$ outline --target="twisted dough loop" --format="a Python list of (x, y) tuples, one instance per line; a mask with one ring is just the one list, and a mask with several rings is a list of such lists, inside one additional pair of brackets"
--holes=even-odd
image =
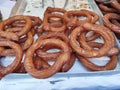
[(14, 50), (16, 54), (15, 53), (16, 56), (13, 62), (9, 65), (5, 67), (3, 65), (3, 68), (0, 68), (0, 78), (1, 78), (6, 75), (12, 72), (18, 67), (21, 62), (23, 54), (23, 53), (22, 49), (20, 45), (8, 40), (1, 40), (0, 43), (1, 48), (2, 46), (5, 47), (3, 46), (8, 46), (14, 49)]
[[(47, 31), (58, 32), (64, 32), (66, 29), (67, 28), (65, 23), (67, 22), (65, 21), (63, 16), (62, 15), (54, 14), (48, 14), (47, 16), (46, 14), (43, 20), (43, 29)], [(55, 26), (50, 24), (48, 21), (50, 18), (59, 18), (62, 24), (60, 27), (55, 27)]]
[[(34, 77), (39, 78), (45, 78), (49, 77), (53, 75), (60, 70), (65, 63), (68, 62), (68, 61), (70, 57), (70, 51), (67, 44), (66, 44), (62, 41), (58, 39), (48, 39), (40, 41), (39, 37), (38, 39), (28, 50), (25, 57), (24, 62), (25, 70), (26, 68), (27, 72), (30, 72), (28, 73)], [(52, 43), (60, 47), (61, 49), (62, 47), (64, 51), (60, 54), (56, 61), (52, 66), (47, 69), (39, 71), (36, 69), (34, 67), (32, 60), (35, 50), (39, 48), (41, 46), (46, 44), (50, 44)]]
[[(114, 37), (111, 31), (107, 28), (103, 26), (95, 24), (86, 23), (82, 26), (85, 28), (79, 27), (76, 28), (72, 31), (70, 39), (70, 43), (72, 47), (75, 51), (77, 53), (82, 56), (87, 57), (98, 57), (106, 55), (107, 52), (113, 47), (114, 47), (115, 42)], [(77, 37), (82, 34), (80, 33), (84, 31), (84, 30), (91, 31), (93, 31), (100, 34), (103, 38), (105, 43), (103, 47), (101, 49), (97, 50), (86, 50), (80, 47), (76, 40), (77, 40)]]
[(109, 13), (105, 15), (104, 14), (103, 21), (103, 22), (105, 25), (106, 26), (110, 29), (117, 33), (120, 33), (120, 26), (116, 25), (111, 23), (110, 20), (113, 19), (120, 20), (120, 16), (114, 13)]
[(0, 26), (0, 30), (4, 31), (6, 25), (7, 26), (11, 24), (16, 21), (23, 20), (25, 20), (26, 24), (25, 25), (22, 29), (21, 31), (16, 33), (19, 37), (26, 34), (28, 31), (29, 33), (29, 29), (30, 30), (32, 26), (32, 22), (29, 17), (21, 15), (18, 15), (11, 17), (8, 19), (3, 21)]

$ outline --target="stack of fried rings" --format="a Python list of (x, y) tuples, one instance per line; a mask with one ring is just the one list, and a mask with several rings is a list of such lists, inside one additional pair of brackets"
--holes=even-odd
[[(71, 34), (70, 41), (70, 43), (72, 47), (75, 51), (78, 58), (81, 63), (89, 70), (95, 71), (108, 70), (114, 69), (116, 66), (118, 57), (117, 56), (118, 52), (119, 52), (117, 48), (114, 48), (114, 38), (111, 31), (103, 26), (95, 24), (86, 23), (82, 26), (84, 27), (79, 27), (75, 28)], [(85, 42), (82, 42), (80, 41), (81, 39), (86, 40), (85, 36), (81, 35), (83, 36), (79, 35), (83, 33), (81, 32), (85, 32), (90, 30), (98, 33), (103, 37), (104, 41), (104, 46), (103, 43), (91, 42), (92, 41), (88, 42), (83, 41)], [(106, 56), (106, 55), (110, 57), (110, 59), (108, 63), (106, 65), (102, 66), (96, 65), (88, 60), (87, 58), (96, 57)], [(75, 42), (77, 42), (77, 41), (78, 39), (79, 44)], [(108, 46), (107, 43), (108, 42), (110, 42)], [(93, 48), (98, 48), (97, 50)], [(101, 30), (99, 29), (102, 28)], [(103, 31), (105, 30), (106, 32)], [(106, 52), (107, 50), (107, 54)], [(107, 39), (107, 42), (106, 41)], [(102, 50), (104, 51), (101, 51)]]
[(109, 14), (105, 14), (103, 17), (103, 22), (105, 26), (106, 26), (114, 32), (119, 39), (120, 37), (120, 15), (119, 14), (111, 13), (107, 13)]
[(120, 0), (111, 0), (110, 3), (105, 3), (100, 1), (102, 0), (95, 0), (98, 1), (98, 5), (99, 7), (103, 13), (104, 14), (103, 19), (104, 25), (106, 26), (114, 32), (118, 39), (119, 37), (120, 39), (120, 14), (119, 16), (120, 12)]
[[(43, 24), (40, 18), (32, 16), (28, 16), (18, 15), (10, 18), (0, 23), (0, 55), (3, 56), (12, 55), (16, 55), (16, 57), (12, 64), (8, 65), (7, 67), (1, 66), (0, 67), (0, 78), (12, 72), (17, 73), (28, 73), (34, 77), (37, 78), (47, 78), (53, 75), (58, 72), (67, 72), (73, 66), (76, 59), (77, 58), (86, 68), (87, 69), (91, 71), (95, 71), (110, 70), (115, 68), (117, 63), (118, 57), (117, 55), (119, 51), (118, 52), (118, 48), (115, 47), (115, 41), (113, 33), (107, 28), (106, 27), (101, 25), (95, 24), (99, 19), (98, 15), (95, 13), (91, 11), (86, 10), (72, 11), (67, 11), (63, 9), (55, 8), (50, 8), (50, 7), (46, 9), (43, 21)], [(105, 56), (110, 57), (109, 61), (106, 65), (102, 66), (97, 65), (92, 62), (89, 61), (89, 58), (97, 58), (102, 57)], [(104, 42), (96, 42), (94, 41), (98, 38), (102, 38)], [(34, 38), (33, 38), (36, 33), (38, 36), (37, 40), (33, 43)], [(83, 20), (78, 19), (83, 16), (87, 17)], [(22, 56), (25, 51), (25, 56), (24, 60), (22, 60)], [(51, 62), (55, 62), (53, 64), (49, 63)], [(8, 32), (10, 36), (7, 36)], [(16, 58), (18, 58), (17, 62)], [(9, 43), (4, 43), (7, 42)]]
[[(27, 50), (33, 42), (34, 40), (35, 27), (36, 28), (35, 26), (40, 25), (42, 22), (40, 18), (32, 16), (25, 16), (19, 15), (17, 16), (11, 17), (8, 19), (3, 21), (0, 25), (0, 32), (5, 32), (0, 34), (3, 35), (5, 34), (3, 33), (10, 34), (8, 35), (2, 36), (0, 37), (5, 37), (6, 39), (13, 40), (20, 44), (21, 45), (23, 50)], [(9, 48), (5, 48), (3, 52), (2, 51), (1, 56), (8, 55), (13, 55), (15, 54), (14, 50)], [(19, 25), (20, 25), (22, 26), (18, 26)], [(21, 24), (22, 22), (22, 25)]]
[(40, 18), (32, 16), (28, 16), (18, 15), (17, 16), (9, 17), (11, 18), (7, 19), (0, 23), (0, 56), (16, 56), (14, 60), (11, 64), (7, 66), (2, 66), (1, 64), (0, 69), (0, 78), (1, 78), (6, 75), (12, 72), (15, 72), (19, 67), (20, 69), (20, 66), (22, 62), (23, 55), (23, 51), (26, 51), (32, 44), (34, 40), (34, 35), (35, 31), (33, 31), (37, 28), (36, 26), (41, 24), (42, 22)]
[[(100, 2), (97, 3), (99, 7), (103, 13), (103, 14), (110, 13), (120, 13), (120, 1), (118, 0), (111, 0), (110, 3)], [(97, 2), (98, 0), (95, 1)]]

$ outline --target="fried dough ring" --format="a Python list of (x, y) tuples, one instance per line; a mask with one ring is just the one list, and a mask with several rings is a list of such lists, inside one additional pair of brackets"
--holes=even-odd
[[(67, 27), (66, 26), (66, 21), (65, 21), (63, 16), (62, 15), (54, 14), (49, 14), (45, 15), (45, 16), (43, 20), (43, 29), (46, 31), (59, 32), (64, 32), (65, 31)], [(47, 21), (51, 18), (53, 17), (56, 18), (60, 18), (62, 22), (62, 26), (58, 27), (57, 27), (53, 25), (50, 25), (52, 24)]]
[[(48, 7), (45, 12), (44, 15), (45, 18), (46, 16), (46, 15), (51, 14), (55, 14), (58, 15), (56, 14), (61, 15), (65, 15), (63, 14), (67, 11), (61, 8), (56, 8)], [(62, 21), (59, 19), (55, 20), (55, 18), (50, 18), (49, 21), (51, 24), (51, 26), (56, 27), (54, 26), (58, 27), (61, 27), (62, 25)]]
[[(45, 61), (51, 61), (52, 60), (52, 61), (55, 61), (56, 59), (62, 53), (62, 51), (59, 51), (59, 52), (52, 52), (52, 53), (43, 52), (43, 51), (46, 51), (50, 49), (55, 49), (55, 48), (58, 48), (56, 46), (53, 46), (53, 45), (44, 46), (42, 50), (38, 50), (39, 51), (37, 55), (39, 55), (39, 57), (43, 58), (43, 60), (45, 60)], [(69, 62), (64, 65), (63, 68), (61, 68), (61, 70), (60, 70), (61, 72), (67, 72), (73, 65), (75, 61), (75, 58), (76, 58), (75, 55), (72, 52), (70, 58)], [(49, 46), (51, 46), (49, 47)], [(44, 50), (43, 49), (44, 49)], [(48, 55), (48, 56), (47, 55)]]
[(1, 39), (0, 44), (1, 47), (8, 46), (14, 49), (16, 53), (15, 55), (16, 55), (15, 59), (14, 59), (13, 63), (9, 64), (11, 65), (5, 66), (7, 67), (1, 66), (4, 68), (0, 68), (0, 78), (1, 78), (8, 74), (12, 72), (18, 67), (21, 62), (23, 54), (23, 53), (22, 49), (20, 45), (15, 43), (11, 41), (6, 40), (2, 40)]
[[(36, 51), (37, 55), (43, 59), (44, 60), (56, 60), (56, 59), (62, 52), (63, 51), (55, 52), (50, 52), (52, 53), (46, 52), (46, 51), (50, 49), (60, 48), (53, 45), (46, 45), (48, 46), (44, 46), (41, 51), (41, 49), (39, 49)], [(69, 39), (62, 33), (51, 32), (50, 34), (50, 32), (45, 34), (44, 34), (39, 37), (43, 40), (45, 39), (54, 38), (59, 39), (65, 42), (69, 45)], [(62, 72), (66, 72), (67, 71), (71, 68), (75, 61), (75, 55), (73, 54), (71, 54), (70, 62), (69, 62), (64, 66), (65, 67), (61, 69)]]
[[(69, 61), (70, 55), (70, 51), (67, 44), (62, 41), (58, 39), (47, 39), (40, 41), (42, 39), (37, 38), (39, 39), (29, 48), (27, 52), (24, 60), (24, 64), (25, 68), (29, 74), (36, 78), (47, 78), (53, 75), (59, 71), (65, 63)], [(64, 52), (63, 50), (62, 54), (60, 54), (56, 61), (52, 66), (47, 69), (39, 71), (38, 70), (34, 68), (33, 60), (32, 59), (35, 52), (35, 50), (36, 50), (43, 45), (48, 44), (50, 44), (51, 43), (55, 44), (61, 48), (63, 48)]]
[[(37, 55), (39, 54), (39, 57), (43, 58), (45, 61), (50, 61), (51, 60), (55, 61), (58, 56), (62, 53), (62, 51), (49, 53), (45, 52), (42, 51), (44, 50), (37, 50), (39, 51)], [(71, 52), (70, 61), (67, 63), (66, 63), (60, 71), (63, 72), (67, 72), (73, 65), (75, 61), (75, 57), (76, 58), (74, 54), (72, 53)], [(52, 48), (52, 45), (49, 46), (51, 47), (45, 46), (43, 49), (46, 51), (53, 48), (53, 49), (58, 48), (54, 46)], [(46, 47), (47, 47), (47, 48), (46, 49)], [(48, 55), (48, 56), (47, 57), (47, 55)]]
[(25, 25), (22, 29), (21, 31), (16, 33), (19, 37), (26, 34), (27, 33), (28, 33), (32, 26), (32, 22), (30, 18), (26, 16), (21, 15), (18, 15), (11, 17), (6, 20), (4, 20), (1, 24), (0, 29), (1, 31), (5, 31), (5, 26), (7, 26), (13, 23), (13, 22), (19, 20), (17, 21), (21, 20), (25, 20), (26, 24)]
[(103, 21), (103, 22), (105, 25), (106, 26), (110, 29), (117, 33), (120, 33), (120, 27), (116, 25), (111, 23), (110, 21), (111, 19), (115, 19), (120, 20), (120, 16), (114, 13), (109, 13), (105, 15), (104, 14)]
[[(71, 34), (70, 41), (70, 45), (72, 46), (73, 50), (75, 50), (76, 53), (84, 57), (98, 57), (106, 55), (107, 52), (113, 47), (114, 47), (115, 42), (113, 34), (109, 29), (101, 25), (86, 23), (83, 25), (84, 29), (81, 27), (80, 26), (74, 29)], [(89, 31), (94, 31), (95, 33), (99, 33), (103, 38), (105, 43), (103, 47), (101, 49), (97, 50), (86, 50), (80, 47), (78, 43), (77, 42), (77, 37), (82, 34), (80, 33), (86, 30)]]

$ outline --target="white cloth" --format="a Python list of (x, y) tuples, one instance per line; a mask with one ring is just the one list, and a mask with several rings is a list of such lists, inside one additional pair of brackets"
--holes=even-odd
[(0, 82), (0, 90), (34, 90), (32, 89), (37, 90), (120, 90), (120, 75), (119, 73), (107, 75), (101, 75), (99, 72), (99, 75), (89, 75), (89, 74), (84, 76), (84, 73), (83, 75), (79, 75), (74, 77), (75, 76), (71, 77), (70, 76), (64, 77), (53, 77), (46, 79), (36, 79), (29, 76), (31, 75), (9, 75), (5, 78), (3, 78)]
[(16, 2), (15, 1), (5, 0), (0, 0), (0, 8), (3, 18), (3, 20), (8, 18), (12, 9)]

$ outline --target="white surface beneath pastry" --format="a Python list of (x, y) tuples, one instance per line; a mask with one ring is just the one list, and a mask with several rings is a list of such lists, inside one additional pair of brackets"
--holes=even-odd
[(0, 0), (0, 9), (3, 17), (3, 21), (4, 20), (8, 18), (10, 14), (12, 9), (16, 2), (15, 1), (5, 0)]

